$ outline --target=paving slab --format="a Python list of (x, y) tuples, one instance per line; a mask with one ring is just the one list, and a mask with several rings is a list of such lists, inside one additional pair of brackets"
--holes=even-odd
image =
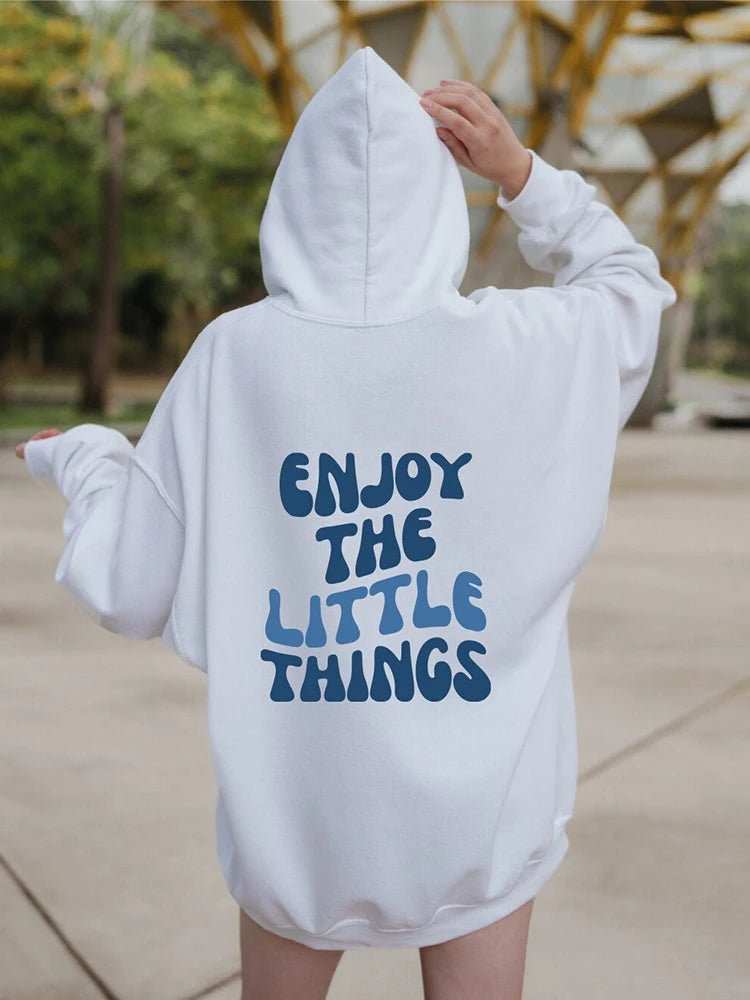
[(137, 644), (117, 637), (99, 649), (98, 626), (82, 617), (80, 628), (90, 635), (91, 647), (71, 657), (45, 654), (3, 656), (2, 691), (3, 756), (0, 774), (4, 808), (0, 812), (0, 847), (14, 874), (34, 891), (43, 906), (116, 997), (161, 1000), (185, 997), (227, 976), (235, 967), (235, 908), (227, 896), (213, 857), (213, 781), (203, 723), (203, 677), (151, 643)]
[(570, 823), (571, 848), (557, 878), (544, 887), (544, 904), (532, 919), (524, 1000), (568, 1000), (581, 997), (614, 1000), (746, 1000), (750, 994), (750, 949), (746, 946), (750, 915), (750, 785), (746, 779), (750, 738), (750, 679), (742, 691), (669, 734), (645, 751), (618, 763), (580, 785), (575, 818)]
[(750, 672), (750, 615), (746, 614), (750, 595), (750, 434), (744, 431), (663, 433), (635, 430), (620, 435), (606, 526), (593, 555), (580, 576), (571, 600), (570, 621), (571, 650), (579, 727), (579, 774), (583, 773), (729, 687)]
[(37, 908), (4, 867), (0, 864), (0, 971), (0, 997), (4, 1000), (105, 1000), (106, 994), (100, 990), (86, 965), (62, 940), (58, 928), (51, 928)]
[[(114, 997), (159, 1000), (187, 997), (226, 978), (237, 970), (236, 907), (227, 894), (215, 860), (213, 827), (214, 785), (205, 722), (205, 677), (156, 640), (141, 642), (103, 631), (90, 613), (52, 579), (62, 548), (62, 517), (66, 507), (53, 486), (32, 481), (25, 466), (9, 449), (0, 450), (0, 490), (5, 517), (0, 533), (0, 662), (0, 730), (3, 734), (0, 761), (0, 852), (19, 881), (33, 892), (43, 913), (55, 923)], [(0, 965), (0, 998), (6, 1000), (6, 980), (15, 982), (20, 958)]]
[[(747, 758), (750, 595), (750, 438), (745, 431), (627, 430), (621, 434), (607, 525), (572, 595), (570, 629), (579, 729), (580, 782), (567, 859), (536, 900), (529, 945), (525, 1000), (614, 1000), (634, 996), (664, 1000), (736, 1000), (749, 996), (750, 971), (742, 931), (749, 924)], [(0, 852), (9, 867), (0, 882), (0, 999), (5, 1000), (88, 1000), (102, 995), (122, 1000), (187, 1000), (200, 994), (215, 1000), (239, 1000), (237, 911), (220, 878), (213, 837), (214, 784), (205, 724), (205, 678), (156, 640), (144, 643), (107, 633), (52, 578), (62, 545), (63, 502), (52, 489), (34, 482), (11, 448), (0, 448), (0, 729)], [(414, 948), (347, 951), (334, 977), (329, 1000), (420, 1000), (419, 954)]]
[(388, 1000), (393, 997), (402, 1000), (422, 1000), (423, 994), (419, 953), (418, 949), (391, 948), (387, 949), (358, 949), (345, 952), (335, 973), (327, 1000)]
[(199, 995), (199, 1000), (241, 1000), (241, 980), (239, 970), (236, 975), (232, 977), (230, 981)]

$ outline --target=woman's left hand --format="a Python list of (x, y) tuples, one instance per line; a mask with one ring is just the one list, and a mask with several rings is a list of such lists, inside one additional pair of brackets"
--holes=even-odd
[[(34, 434), (29, 440), (35, 440), (49, 437), (61, 434), (63, 432), (58, 429), (45, 429)], [(24, 457), (25, 446), (26, 442), (22, 442), (16, 446), (15, 451), (16, 456), (23, 459)]]

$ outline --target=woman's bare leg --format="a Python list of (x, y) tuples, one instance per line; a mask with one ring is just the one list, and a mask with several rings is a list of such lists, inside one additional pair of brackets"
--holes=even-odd
[(240, 907), (240, 940), (242, 987), (241, 1000), (320, 1000), (324, 1000), (343, 950), (318, 950), (269, 932), (250, 917)]
[(420, 948), (420, 958), (425, 1000), (517, 1000), (521, 1000), (530, 920), (534, 900), (532, 899), (505, 917), (476, 931), (439, 944)]

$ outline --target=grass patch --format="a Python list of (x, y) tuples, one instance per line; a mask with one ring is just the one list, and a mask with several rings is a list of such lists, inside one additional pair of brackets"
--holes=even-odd
[(713, 378), (717, 377), (741, 384), (747, 385), (750, 381), (750, 373), (742, 369), (728, 370), (703, 366), (690, 367), (686, 368), (686, 372), (691, 375), (695, 375), (700, 377)]
[(81, 423), (95, 423), (109, 426), (127, 422), (146, 422), (152, 413), (156, 403), (140, 403), (124, 406), (116, 415), (106, 416), (99, 413), (88, 413), (80, 411), (74, 404), (56, 403), (39, 403), (29, 404), (17, 403), (0, 409), (0, 429), (26, 428), (35, 427), (39, 430), (53, 428), (64, 430)]

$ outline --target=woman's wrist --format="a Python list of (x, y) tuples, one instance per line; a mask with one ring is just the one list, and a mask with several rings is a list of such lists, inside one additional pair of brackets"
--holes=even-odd
[(500, 175), (496, 178), (496, 182), (501, 189), (503, 197), (508, 200), (514, 199), (523, 189), (531, 173), (532, 157), (529, 149), (523, 148), (522, 153), (517, 160), (507, 165)]

